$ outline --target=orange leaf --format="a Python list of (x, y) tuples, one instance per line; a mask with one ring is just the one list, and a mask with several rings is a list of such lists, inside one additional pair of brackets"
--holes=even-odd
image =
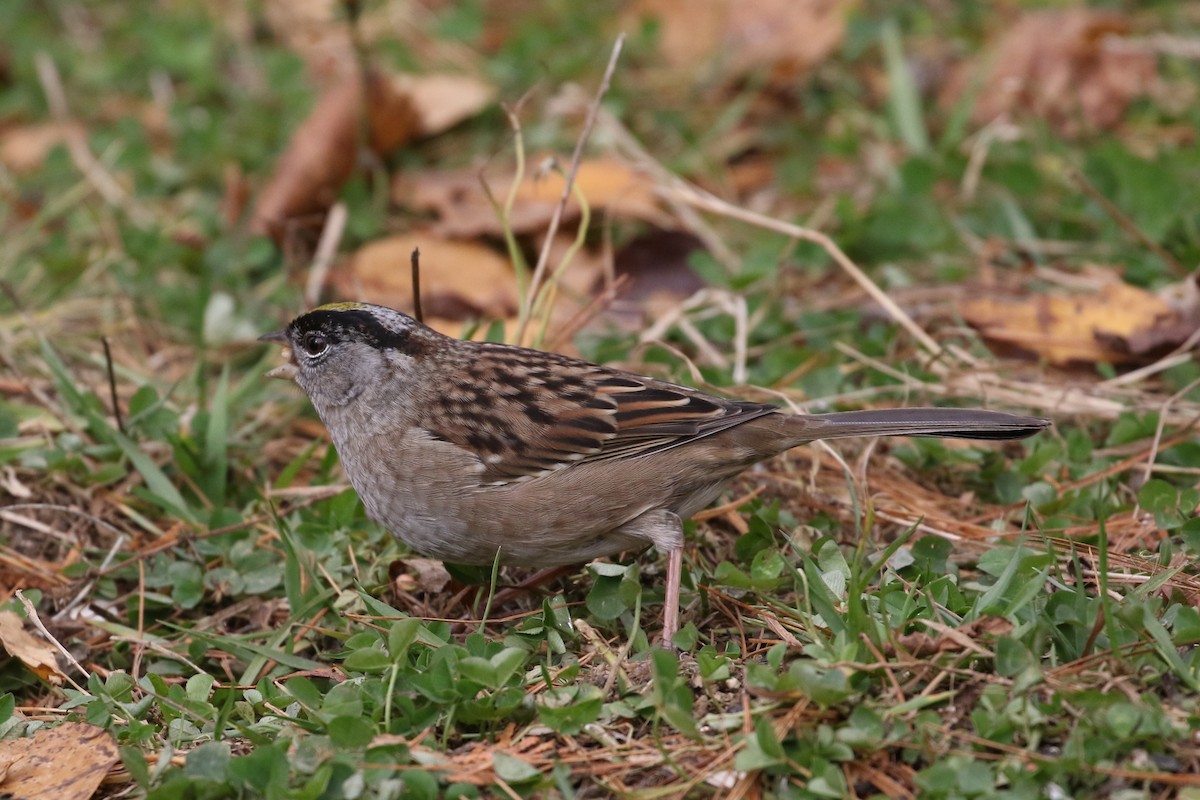
[(1180, 312), (1155, 295), (1127, 284), (1112, 283), (1092, 294), (1069, 296), (1036, 296), (1021, 300), (1008, 300), (985, 297), (963, 301), (959, 306), (962, 317), (991, 342), (1015, 347), (1061, 365), (1073, 362), (1126, 364), (1144, 360), (1150, 353), (1130, 344), (1150, 332), (1166, 328), (1195, 329), (1194, 323), (1188, 325)]
[(491, 98), (492, 88), (471, 78), (448, 76), (386, 76), (371, 72), (364, 81), (352, 74), (327, 90), (295, 132), (256, 204), (252, 225), (253, 232), (272, 235), (279, 242), (290, 224), (315, 228), (357, 165), (362, 126), (366, 123), (366, 144), (375, 154), (386, 155), (414, 138), (437, 133), (479, 111)]
[(58, 800), (89, 800), (118, 757), (117, 748), (110, 735), (100, 728), (82, 723), (65, 723), (57, 727), (40, 729), (30, 738), (0, 741), (0, 796), (24, 800), (51, 798)]
[(841, 45), (848, 11), (855, 4), (846, 0), (708, 0), (702, 3), (680, 3), (676, 0), (635, 0), (626, 16), (638, 24), (654, 19), (659, 27), (660, 53), (674, 67), (692, 69), (706, 62), (718, 62), (724, 75), (738, 76), (757, 69), (770, 70), (777, 83), (792, 80), (833, 53)]
[[(403, 177), (397, 181), (394, 193), (398, 202), (436, 211), (440, 218), (434, 230), (446, 237), (470, 238), (481, 235), (503, 235), (504, 229), (499, 214), (481, 183), (480, 173), (474, 169), (448, 172), (431, 172)], [(639, 219), (666, 225), (668, 217), (659, 207), (651, 180), (619, 159), (608, 157), (582, 161), (576, 175), (576, 185), (585, 198), (593, 215), (603, 212), (619, 217)], [(531, 169), (518, 188), (509, 223), (515, 233), (535, 232), (546, 227), (560, 201), (565, 179), (557, 170), (535, 175)], [(483, 175), (494, 201), (503, 204), (515, 175), (508, 173), (500, 176)], [(579, 217), (580, 208), (572, 196), (565, 210), (565, 217), (571, 219)]]
[(419, 231), (393, 236), (367, 244), (333, 271), (332, 282), (340, 296), (358, 298), (410, 311), (413, 307), (410, 259), (414, 248), (420, 248), (422, 307), (426, 316), (456, 319), (479, 317), (503, 319), (516, 313), (518, 306), (515, 278), (508, 261), (486, 246), (472, 242), (449, 241), (427, 231)]
[(17, 173), (30, 172), (40, 167), (53, 148), (65, 144), (70, 135), (82, 135), (84, 129), (76, 123), (46, 122), (9, 128), (0, 137), (0, 164)]
[(62, 684), (63, 674), (57, 664), (55, 649), (48, 643), (32, 635), (25, 630), (23, 620), (16, 614), (10, 611), (0, 611), (0, 644), (9, 655), (19, 660), (40, 677), (56, 685)]

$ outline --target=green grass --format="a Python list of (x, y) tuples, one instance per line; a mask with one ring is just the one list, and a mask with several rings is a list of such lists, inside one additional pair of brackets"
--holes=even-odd
[[(679, 653), (656, 648), (665, 564), (653, 552), (586, 566), (530, 592), (500, 593), (526, 573), (452, 568), (445, 588), (429, 584), (402, 545), (366, 518), (313, 414), (296, 389), (262, 377), (279, 356), (253, 339), (301, 309), (302, 267), (223, 216), (226, 171), (235, 167), (259, 186), (315, 95), (299, 59), (271, 36), (238, 37), (197, 4), (21, 4), (0, 6), (12, 83), (0, 95), (0, 130), (50, 118), (34, 56), (53, 58), (91, 151), (128, 191), (125, 204), (103, 200), (61, 147), (35, 173), (0, 173), (0, 608), (25, 616), (16, 588), (88, 673), (65, 669), (78, 687), (50, 685), (16, 659), (0, 660), (0, 744), (70, 718), (105, 728), (119, 744), (122, 768), (101, 796), (197, 798), (671, 797), (675, 796), (860, 797), (1196, 797), (1200, 707), (1197, 443), (1181, 426), (1200, 412), (1194, 362), (1116, 390), (1102, 384), (1111, 367), (1071, 371), (998, 359), (957, 318), (952, 299), (981, 290), (977, 272), (986, 260), (1002, 287), (1042, 289), (1095, 263), (1121, 266), (1129, 282), (1158, 289), (1177, 279), (1161, 258), (1120, 228), (1070, 176), (1076, 170), (1185, 266), (1200, 258), (1199, 153), (1168, 134), (1200, 123), (1200, 110), (1140, 100), (1120, 130), (1067, 140), (1034, 119), (1021, 119), (1021, 139), (994, 142), (973, 197), (959, 191), (974, 130), (908, 83), (881, 97), (873, 87), (939, 38), (971, 52), (1004, 22), (990, 12), (869, 4), (852, 18), (843, 50), (787, 94), (668, 81), (653, 67), (654, 30), (633, 31), (606, 104), (661, 164), (716, 190), (728, 184), (727, 136), (745, 135), (746, 153), (776, 165), (766, 213), (793, 221), (828, 203), (825, 231), (942, 343), (955, 344), (1058, 425), (1034, 440), (998, 446), (911, 440), (881, 444), (864, 467), (861, 442), (840, 446), (845, 462), (805, 447), (735, 481), (736, 509), (689, 526)], [(711, 285), (743, 295), (751, 318), (749, 381), (804, 402), (939, 402), (943, 382), (966, 404), (965, 361), (931, 361), (902, 330), (865, 303), (830, 258), (816, 247), (715, 216), (708, 221), (741, 260), (734, 275), (708, 256), (693, 264)], [(526, 147), (570, 153), (576, 129), (539, 111), (562, 81), (596, 85), (609, 50), (612, 9), (548, 2), (518, 21), (479, 61), (507, 104), (536, 87), (522, 114)], [(513, 134), (494, 109), (393, 159), (397, 171), (509, 157)], [(588, 358), (631, 363), (688, 383), (693, 341), (673, 329), (671, 346), (636, 349), (633, 334), (589, 333), (577, 343)], [(343, 252), (412, 221), (360, 184), (345, 192), (352, 224)], [(431, 35), (474, 51), (491, 23), (481, 2), (435, 16)], [(149, 101), (155, 74), (172, 86), (168, 142), (155, 142), (130, 111)], [(695, 332), (728, 355), (737, 329), (727, 313), (695, 316)], [(1184, 6), (1161, 2), (1143, 13), (1147, 31), (1178, 27)], [(1184, 86), (1200, 79), (1195, 63), (1163, 56), (1161, 73)], [(597, 221), (588, 241), (627, 240), (639, 226)], [(422, 67), (403, 46), (380, 44), (375, 57), (392, 66)], [(841, 164), (854, 186), (826, 193), (820, 175)], [(731, 369), (700, 363), (710, 385), (730, 386)], [(102, 337), (110, 343), (120, 419), (114, 413)]]

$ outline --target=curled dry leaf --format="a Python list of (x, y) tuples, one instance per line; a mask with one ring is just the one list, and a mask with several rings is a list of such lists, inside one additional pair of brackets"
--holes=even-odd
[(325, 91), (303, 123), (298, 127), (256, 203), (252, 225), (253, 232), (272, 235), (278, 241), (291, 225), (309, 223), (316, 227), (325, 210), (332, 204), (357, 164), (360, 141), (365, 128), (365, 146), (378, 155), (386, 155), (413, 138), (435, 134), (480, 111), (491, 99), (494, 90), (482, 82), (467, 77), (445, 76), (390, 76), (372, 72), (364, 79), (351, 75)]
[[(1070, 134), (1113, 127), (1120, 121), (1131, 101), (1148, 90), (1158, 71), (1154, 53), (1106, 47), (1106, 39), (1129, 32), (1129, 20), (1120, 13), (1080, 8), (1029, 12), (1009, 27), (982, 58), (986, 71), (972, 111), (972, 119), (981, 125), (1002, 114), (1017, 111), (1028, 111), (1051, 122), (1061, 133)], [(964, 63), (947, 85), (942, 98), (945, 105), (956, 103), (979, 80), (977, 63)]]
[(670, 66), (689, 70), (706, 63), (714, 63), (726, 76), (737, 77), (753, 70), (767, 69), (776, 84), (793, 80), (834, 53), (843, 39), (847, 13), (855, 4), (849, 0), (708, 0), (702, 3), (681, 3), (676, 0), (634, 0), (626, 13), (626, 20), (638, 26), (652, 20), (658, 24), (660, 53)]
[[(464, 238), (486, 235), (503, 236), (504, 226), (494, 202), (503, 204), (515, 179), (515, 173), (493, 175), (474, 170), (429, 172), (399, 177), (394, 188), (395, 201), (420, 209), (434, 211), (440, 216), (434, 230), (442, 236)], [(620, 159), (605, 157), (582, 161), (575, 179), (576, 186), (586, 199), (592, 215), (603, 213), (661, 224), (668, 223), (667, 215), (658, 205), (652, 180)], [(565, 179), (562, 172), (529, 170), (518, 188), (509, 221), (510, 228), (519, 235), (546, 228), (561, 198)], [(565, 218), (576, 219), (580, 212), (579, 204), (572, 198), (565, 209)]]
[(47, 797), (56, 800), (87, 800), (94, 795), (101, 782), (118, 759), (117, 747), (109, 734), (101, 728), (89, 724), (68, 722), (53, 728), (42, 728), (29, 738), (0, 741), (0, 796), (17, 800), (42, 800)]
[(413, 557), (399, 560), (406, 571), (393, 576), (393, 581), (397, 587), (407, 591), (420, 591), (430, 593), (437, 593), (443, 590), (452, 577), (440, 560)]
[(0, 644), (10, 656), (17, 659), (41, 678), (55, 685), (61, 685), (64, 677), (57, 663), (55, 649), (48, 643), (26, 632), (22, 618), (11, 611), (0, 611)]
[(417, 127), (416, 113), (406, 96), (393, 93), (389, 81), (374, 73), (363, 80), (353, 75), (335, 85), (321, 96), (310, 114), (294, 133), (288, 146), (276, 165), (273, 176), (258, 198), (253, 216), (253, 232), (271, 234), (278, 240), (284, 233), (287, 226), (306, 216), (319, 217), (334, 201), (343, 184), (351, 174), (357, 162), (364, 83), (367, 89), (365, 106), (369, 111), (368, 134), (371, 147), (378, 153), (386, 152), (416, 133)]
[(1200, 303), (1195, 300), (1173, 304), (1140, 288), (1121, 283), (1110, 283), (1094, 293), (1068, 296), (1035, 296), (1018, 300), (980, 297), (963, 301), (958, 308), (964, 319), (978, 330), (991, 344), (1035, 355), (1056, 364), (1091, 363), (1133, 364), (1152, 359), (1183, 343), (1200, 326)]
[(454, 320), (479, 317), (504, 320), (517, 312), (518, 302), (515, 278), (508, 261), (493, 250), (477, 242), (448, 240), (428, 231), (418, 231), (384, 238), (366, 245), (331, 271), (331, 280), (339, 296), (368, 298), (375, 302), (403, 309), (414, 308), (411, 280), (411, 255), (414, 248), (420, 248), (422, 307), (426, 316)]

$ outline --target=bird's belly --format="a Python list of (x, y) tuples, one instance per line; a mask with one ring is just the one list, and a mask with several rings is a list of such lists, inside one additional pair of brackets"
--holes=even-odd
[(658, 509), (672, 510), (687, 518), (718, 494), (725, 480), (708, 475), (685, 482), (686, 492), (670, 477), (672, 473), (648, 460), (630, 459), (617, 477), (609, 464), (578, 464), (533, 478), (498, 486), (480, 484), (481, 467), (477, 458), (453, 444), (433, 439), (420, 430), (349, 454), (338, 442), (345, 469), (370, 515), (418, 553), (455, 563), (491, 565), (498, 555), (502, 563), (535, 566), (569, 565), (649, 545), (649, 539), (618, 529), (648, 511)]

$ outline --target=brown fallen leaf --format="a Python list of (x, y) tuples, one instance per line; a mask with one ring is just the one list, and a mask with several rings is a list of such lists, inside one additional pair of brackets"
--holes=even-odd
[(1161, 289), (1156, 295), (1175, 312), (1172, 318), (1164, 320), (1163, 324), (1139, 330), (1125, 337), (1119, 342), (1109, 342), (1112, 346), (1126, 349), (1133, 354), (1150, 356), (1166, 352), (1182, 345), (1200, 329), (1200, 272), (1195, 272), (1191, 276)]
[(401, 74), (391, 78), (393, 92), (407, 95), (416, 112), (419, 136), (432, 136), (447, 130), (479, 113), (492, 102), (497, 92), (494, 87), (478, 79), (464, 75), (444, 74), (412, 75)]
[(1172, 305), (1161, 298), (1140, 288), (1121, 283), (1109, 283), (1095, 293), (1066, 296), (1040, 295), (1018, 300), (983, 297), (961, 301), (959, 310), (965, 320), (979, 331), (991, 344), (1016, 348), (1061, 366), (1075, 362), (1129, 364), (1150, 360), (1179, 345), (1195, 332), (1200, 321), (1200, 309)]
[(288, 227), (315, 228), (357, 165), (364, 106), (366, 111), (364, 144), (374, 153), (385, 156), (413, 138), (435, 134), (479, 111), (492, 99), (492, 88), (468, 77), (438, 76), (384, 75), (372, 72), (363, 80), (352, 74), (323, 93), (308, 116), (294, 132), (269, 181), (257, 200), (251, 225), (254, 233), (269, 234), (279, 241), (288, 233)]
[(394, 93), (389, 82), (380, 75), (372, 74), (364, 81), (353, 75), (335, 85), (321, 96), (308, 116), (292, 135), (290, 143), (277, 163), (272, 178), (259, 196), (253, 215), (252, 229), (255, 233), (272, 235), (278, 241), (285, 235), (287, 227), (307, 217), (312, 225), (333, 202), (357, 163), (364, 82), (366, 87), (366, 108), (370, 110), (367, 126), (368, 145), (378, 153), (385, 153), (415, 134), (418, 126), (415, 110), (407, 96)]
[(65, 146), (69, 135), (81, 135), (84, 129), (77, 123), (44, 122), (35, 124), (12, 127), (0, 134), (0, 163), (15, 173), (28, 173), (39, 168), (53, 149), (58, 146)]
[(1006, 635), (1012, 631), (1013, 627), (1012, 623), (1003, 617), (983, 616), (950, 631), (941, 631), (935, 635), (922, 631), (897, 637), (894, 646), (891, 642), (884, 645), (884, 655), (893, 656), (899, 651), (916, 658), (926, 658), (944, 652), (952, 652), (961, 653), (965, 651), (964, 642), (992, 641), (998, 636)]
[(101, 782), (118, 758), (117, 747), (111, 736), (101, 728), (83, 723), (68, 722), (53, 728), (42, 728), (28, 738), (0, 741), (0, 796), (17, 800), (87, 800), (94, 795)]
[[(434, 228), (442, 237), (471, 238), (482, 235), (503, 235), (504, 229), (500, 217), (481, 182), (480, 172), (476, 170), (434, 171), (398, 177), (392, 194), (399, 204), (437, 212), (439, 219)], [(575, 184), (586, 199), (594, 219), (600, 213), (665, 225), (670, 221), (657, 201), (652, 180), (621, 160), (611, 157), (583, 160), (576, 175)], [(565, 178), (557, 171), (539, 172), (529, 169), (518, 189), (509, 222), (513, 231), (520, 234), (545, 229), (560, 201)], [(484, 173), (483, 178), (496, 202), (503, 204), (515, 176), (511, 173), (496, 175)], [(565, 210), (564, 219), (575, 219), (581, 213), (577, 202), (571, 198)], [(537, 159), (529, 159), (528, 164), (540, 163)]]
[(691, 70), (706, 63), (715, 63), (723, 75), (735, 78), (753, 70), (766, 69), (776, 85), (793, 80), (830, 56), (841, 43), (849, 10), (856, 4), (850, 0), (709, 0), (703, 3), (680, 3), (676, 0), (634, 0), (626, 10), (625, 19), (635, 27), (654, 21), (659, 29), (659, 50), (664, 60), (673, 67)]
[(41, 678), (55, 685), (61, 685), (65, 676), (58, 667), (55, 649), (48, 643), (34, 636), (26, 631), (21, 617), (10, 611), (0, 611), (0, 644), (11, 657), (18, 659)]
[(356, 68), (359, 59), (355, 39), (371, 54), (378, 53), (377, 42), (384, 48), (401, 46), (411, 61), (424, 64), (449, 63), (460, 65), (473, 61), (473, 56), (459, 41), (434, 35), (430, 28), (430, 13), (436, 13), (438, 2), (423, 2), (419, 8), (386, 2), (349, 2), (345, 0), (269, 0), (248, 4), (243, 0), (219, 0), (204, 5), (240, 40), (247, 41), (260, 34), (254, 28), (265, 23), (274, 39), (293, 51), (305, 64), (309, 76), (320, 85), (326, 85)]
[(684, 231), (655, 229), (642, 234), (621, 247), (614, 256), (614, 269), (617, 279), (624, 279), (606, 319), (616, 320), (618, 324), (632, 330), (641, 329), (647, 321), (656, 319), (668, 308), (679, 303), (704, 287), (704, 282), (688, 263), (692, 254), (704, 249), (703, 244), (697, 237)]
[[(343, 75), (354, 62), (354, 48), (349, 25), (340, 0), (266, 0), (262, 5), (263, 20), (270, 29), (273, 36), (298, 55), (305, 63), (311, 75), (324, 79), (334, 75)], [(234, 9), (245, 4), (232, 2)], [(239, 27), (245, 27), (248, 23), (240, 22)]]
[(410, 311), (414, 307), (411, 282), (411, 255), (414, 248), (420, 248), (422, 307), (427, 317), (457, 320), (454, 327), (461, 328), (461, 320), (471, 318), (503, 319), (514, 315), (518, 308), (516, 281), (508, 261), (494, 250), (477, 242), (448, 240), (428, 231), (416, 231), (389, 237), (367, 244), (331, 271), (331, 282), (340, 297), (361, 299)]
[(442, 591), (452, 578), (440, 560), (413, 557), (399, 560), (405, 571), (393, 574), (392, 579), (395, 586), (405, 591), (419, 591), (431, 593), (436, 593)]
[(972, 110), (972, 121), (982, 125), (1007, 112), (1028, 112), (1045, 119), (1064, 134), (1073, 135), (1087, 131), (1111, 128), (1119, 122), (1133, 99), (1148, 91), (1158, 72), (1155, 54), (1105, 47), (1105, 38), (1129, 33), (1129, 19), (1121, 13), (1083, 8), (1071, 8), (1029, 12), (1009, 26), (978, 62), (964, 63), (946, 85), (941, 101), (947, 106), (957, 103), (978, 80), (979, 62), (987, 67)]

